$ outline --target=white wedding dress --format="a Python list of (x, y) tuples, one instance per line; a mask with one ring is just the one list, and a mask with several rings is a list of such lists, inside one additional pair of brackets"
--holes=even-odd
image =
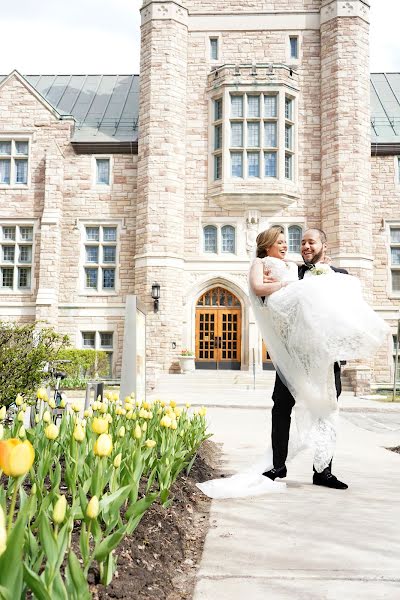
[[(338, 411), (333, 367), (335, 362), (372, 357), (390, 332), (388, 326), (370, 307), (364, 300), (359, 280), (353, 276), (336, 272), (326, 265), (315, 265), (319, 276), (307, 271), (303, 280), (298, 280), (298, 266), (273, 257), (262, 259), (264, 266), (276, 280), (291, 282), (286, 286), (269, 296), (264, 302), (249, 288), (250, 297), (255, 316), (273, 363), (281, 379), (289, 389), (295, 400), (294, 419), (290, 432), (288, 461), (304, 448), (309, 447), (314, 449), (314, 466), (319, 473), (329, 465), (334, 452)], [(273, 467), (272, 450), (270, 446), (261, 460), (247, 469), (229, 478), (217, 479), (197, 485), (208, 496), (214, 498), (227, 498), (253, 496), (271, 492), (281, 492), (286, 488), (283, 482), (274, 482), (261, 474)]]

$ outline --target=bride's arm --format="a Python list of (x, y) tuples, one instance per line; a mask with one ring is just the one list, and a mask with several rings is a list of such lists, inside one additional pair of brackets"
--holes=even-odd
[(255, 260), (252, 265), (250, 271), (249, 278), (249, 282), (252, 289), (256, 296), (268, 296), (282, 288), (286, 286), (288, 282), (277, 281), (270, 283), (264, 283), (264, 266), (261, 260)]

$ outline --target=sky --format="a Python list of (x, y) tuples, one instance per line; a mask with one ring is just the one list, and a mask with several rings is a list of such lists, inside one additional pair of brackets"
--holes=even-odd
[[(118, 74), (139, 73), (140, 32), (139, 28), (141, 0), (53, 0), (20, 0), (13, 2), (2, 0), (1, 15), (1, 33), (0, 74), (7, 74), (15, 68), (23, 74), (45, 73), (49, 74), (88, 73)], [(371, 72), (400, 71), (400, 0), (371, 0)]]

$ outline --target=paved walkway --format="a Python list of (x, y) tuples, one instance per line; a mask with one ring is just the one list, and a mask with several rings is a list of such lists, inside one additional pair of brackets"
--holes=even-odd
[[(341, 400), (342, 414), (333, 472), (349, 484), (349, 491), (327, 490), (312, 485), (312, 456), (308, 452), (298, 456), (290, 465), (287, 481), (288, 493), (245, 499), (213, 501), (210, 518), (210, 529), (207, 536), (193, 600), (398, 600), (400, 596), (400, 455), (385, 450), (386, 446), (400, 445), (400, 404), (392, 405), (345, 396)], [(222, 449), (221, 467), (227, 473), (237, 470), (261, 454), (270, 430), (269, 406), (271, 389), (255, 391), (217, 388), (210, 379), (210, 387), (201, 399), (198, 388), (180, 386), (179, 392), (166, 394), (176, 399), (209, 405), (210, 430), (215, 433), (213, 439)]]

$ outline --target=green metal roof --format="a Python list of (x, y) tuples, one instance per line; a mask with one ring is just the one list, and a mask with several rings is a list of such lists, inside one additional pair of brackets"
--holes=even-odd
[(400, 144), (400, 73), (373, 73), (371, 76), (371, 140), (373, 144)]
[[(139, 75), (28, 75), (24, 77), (61, 115), (72, 115), (76, 121), (75, 135), (72, 141), (78, 143), (90, 143), (137, 142), (138, 136), (139, 90)], [(371, 144), (386, 145), (400, 144), (400, 73), (372, 73), (371, 78)], [(0, 82), (6, 77), (0, 76)]]

